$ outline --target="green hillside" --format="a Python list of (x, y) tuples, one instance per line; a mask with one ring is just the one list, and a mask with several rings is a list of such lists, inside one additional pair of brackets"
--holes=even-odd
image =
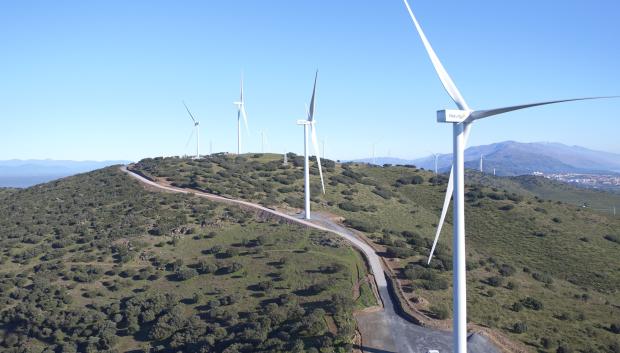
[(0, 352), (287, 352), (350, 351), (354, 327), (352, 310), (375, 304), (370, 288), (363, 282), (366, 272), (362, 257), (338, 237), (293, 225), (283, 224), (231, 206), (223, 206), (198, 197), (149, 191), (115, 167), (105, 169), (18, 191), (0, 190)]
[[(585, 351), (620, 351), (618, 331), (620, 327), (620, 220), (564, 202), (548, 201), (530, 193), (470, 183), (467, 187), (466, 217), (467, 221), (469, 316), (472, 322), (496, 329), (515, 340), (523, 342), (534, 351), (576, 350)], [(425, 265), (445, 191), (445, 177), (435, 177), (431, 172), (405, 167), (374, 167), (363, 164), (337, 164), (332, 161), (323, 161), (327, 193), (321, 195), (317, 167), (312, 168), (313, 208), (344, 217), (346, 225), (364, 232), (375, 243), (399, 277), (398, 283), (417, 308), (436, 318), (445, 318), (451, 303), (451, 216), (445, 227), (436, 257), (429, 267)], [(143, 174), (177, 186), (194, 188), (217, 194), (259, 202), (267, 206), (294, 210), (301, 207), (303, 184), (302, 157), (289, 154), (289, 167), (282, 166), (281, 155), (255, 155), (236, 156), (216, 155), (198, 161), (174, 158), (144, 160), (133, 167)]]
[(584, 206), (598, 212), (602, 213), (613, 214), (613, 207), (617, 207), (617, 216), (620, 217), (620, 193), (608, 191), (580, 188), (564, 183), (552, 180), (539, 176), (529, 175), (525, 175), (513, 177), (494, 177), (488, 174), (483, 174), (473, 171), (469, 171), (467, 175), (469, 181), (473, 183), (478, 183), (486, 186), (504, 189), (525, 195), (533, 196), (547, 200), (559, 201), (579, 206)]

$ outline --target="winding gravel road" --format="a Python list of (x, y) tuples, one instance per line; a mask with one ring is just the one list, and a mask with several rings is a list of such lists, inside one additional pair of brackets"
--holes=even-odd
[[(426, 353), (430, 348), (443, 353), (452, 351), (451, 333), (419, 326), (407, 321), (397, 314), (387, 286), (387, 282), (381, 260), (372, 247), (359, 238), (350, 230), (317, 213), (313, 214), (314, 219), (309, 221), (249, 202), (196, 191), (161, 185), (145, 178), (129, 170), (123, 165), (121, 170), (140, 182), (162, 190), (186, 194), (191, 194), (218, 202), (241, 205), (263, 211), (299, 224), (343, 237), (364, 254), (369, 263), (385, 310), (364, 313), (357, 315), (359, 329), (362, 336), (362, 351), (372, 353)], [(500, 353), (486, 338), (477, 334), (473, 334), (469, 336), (468, 351), (475, 353)]]

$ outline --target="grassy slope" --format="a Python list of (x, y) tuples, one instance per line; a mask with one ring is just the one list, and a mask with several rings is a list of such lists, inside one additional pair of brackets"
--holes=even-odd
[[(171, 338), (159, 340), (147, 338), (154, 321), (140, 323), (140, 330), (133, 335), (126, 332), (128, 314), (123, 303), (132, 298), (167, 293), (176, 297), (185, 320), (197, 314), (207, 327), (192, 343), (195, 350), (213, 326), (225, 328), (217, 343), (209, 346), (212, 351), (220, 351), (236, 341), (259, 349), (261, 343), (240, 338), (238, 331), (265, 315), (266, 304), (282, 302), (281, 296), (286, 294), (287, 305), (279, 304), (283, 308), (299, 304), (308, 314), (319, 308), (329, 311), (333, 294), (353, 297), (353, 287), (365, 274), (364, 262), (360, 255), (335, 236), (259, 218), (234, 207), (224, 207), (197, 197), (147, 191), (114, 167), (19, 191), (0, 193), (0, 299), (2, 303), (0, 311), (0, 347), (7, 352), (11, 344), (31, 346), (35, 352), (47, 347), (76, 345), (79, 351), (88, 350), (89, 331), (69, 337), (81, 324), (68, 324), (62, 328), (64, 339), (25, 332), (31, 327), (47, 328), (56, 334), (56, 324), (21, 321), (11, 310), (29, 302), (40, 306), (42, 298), (20, 297), (16, 293), (36, 292), (32, 283), (44, 278), (43, 292), (53, 285), (59, 294), (69, 298), (66, 302), (44, 308), (40, 314), (46, 317), (78, 310), (82, 316), (106, 314), (82, 325), (95, 325), (95, 321), (111, 323), (117, 313), (122, 314), (119, 323), (113, 323), (112, 337), (90, 343), (99, 350), (111, 346), (123, 352), (153, 344), (171, 348)], [(179, 259), (182, 268), (194, 267), (201, 261), (223, 268), (237, 262), (241, 268), (233, 273), (204, 273), (183, 281), (178, 281), (172, 268)], [(297, 338), (303, 339), (307, 348), (323, 343), (327, 326), (320, 322), (314, 333), (295, 331), (291, 338), (270, 344), (283, 344), (283, 350)], [(337, 335), (331, 345), (344, 348), (352, 320), (349, 310), (333, 316), (345, 336), (342, 342)], [(232, 295), (236, 302), (221, 307), (234, 319), (210, 319), (212, 300), (223, 300)], [(363, 284), (361, 294), (353, 304), (360, 308), (375, 304), (371, 291)], [(101, 269), (97, 275), (85, 280), (75, 278), (79, 266)], [(272, 335), (287, 325), (302, 325), (302, 318), (278, 324), (274, 318)], [(233, 257), (207, 253), (215, 246), (233, 250)], [(319, 294), (308, 293), (308, 287), (318, 283), (327, 284)], [(325, 273), (320, 266), (341, 265), (336, 273)], [(114, 249), (127, 244), (131, 247), (125, 256)], [(188, 332), (189, 321), (181, 321), (179, 332)], [(258, 283), (272, 284), (266, 289), (257, 288)], [(189, 229), (191, 234), (168, 236)], [(162, 235), (148, 234), (157, 227)], [(199, 302), (192, 299), (198, 292)], [(255, 243), (259, 236), (263, 243)], [(247, 317), (254, 312), (258, 317)]]
[[(608, 330), (615, 317), (620, 316), (620, 245), (604, 239), (604, 235), (620, 233), (620, 221), (609, 216), (585, 210), (570, 204), (547, 201), (533, 197), (533, 192), (512, 195), (518, 188), (503, 190), (469, 184), (469, 195), (466, 209), (469, 263), (470, 321), (496, 328), (536, 349), (545, 350), (541, 343), (541, 338), (548, 338), (554, 348), (560, 341), (574, 348), (604, 350), (619, 339)], [(379, 244), (394, 245), (409, 252), (390, 263), (402, 274), (400, 283), (412, 298), (422, 299), (420, 309), (429, 309), (427, 302), (435, 306), (450, 305), (450, 289), (429, 290), (428, 282), (450, 281), (450, 255), (451, 211), (443, 231), (438, 257), (427, 272), (422, 265), (428, 253), (429, 242), (433, 236), (446, 184), (430, 184), (431, 173), (404, 167), (381, 168), (364, 165), (332, 165), (325, 163), (327, 194), (320, 196), (316, 168), (312, 170), (314, 208), (325, 210), (344, 217), (355, 225), (370, 228), (366, 233)], [(241, 158), (218, 156), (199, 161), (172, 159), (144, 160), (136, 167), (146, 174), (165, 178), (179, 186), (196, 187), (229, 196), (242, 198), (273, 206), (299, 207), (298, 201), (302, 199), (302, 171), (299, 157), (296, 166), (280, 167), (279, 155), (246, 155)], [(522, 301), (529, 296), (543, 302), (543, 310), (524, 309), (517, 311), (511, 309), (514, 303)], [(488, 277), (502, 277), (498, 270), (505, 263), (517, 271), (502, 280), (499, 286), (489, 285)], [(410, 179), (417, 175), (423, 179), (424, 183), (394, 186), (397, 179)], [(513, 330), (514, 324), (523, 322), (529, 327), (525, 333), (518, 333)], [(392, 196), (387, 199), (372, 192), (378, 188), (390, 191)], [(362, 210), (342, 209), (339, 205), (348, 200)], [(431, 271), (431, 280), (414, 278)], [(406, 276), (405, 268), (413, 269)], [(535, 272), (539, 280), (532, 278)]]
[(547, 200), (560, 201), (578, 206), (582, 206), (585, 204), (597, 212), (610, 214), (614, 205), (617, 209), (620, 217), (620, 194), (616, 192), (579, 188), (569, 184), (547, 179), (543, 177), (529, 175), (525, 175), (514, 177), (493, 177), (488, 174), (482, 174), (471, 171), (468, 176), (470, 182), (481, 184), (523, 194), (527, 194)]

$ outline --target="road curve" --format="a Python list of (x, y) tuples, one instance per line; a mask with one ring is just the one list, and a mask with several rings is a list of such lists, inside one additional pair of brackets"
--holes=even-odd
[(346, 239), (357, 248), (361, 250), (368, 260), (370, 264), (377, 286), (382, 287), (388, 286), (386, 280), (381, 264), (380, 258), (370, 246), (350, 233), (341, 232), (301, 219), (295, 217), (260, 205), (245, 201), (233, 199), (197, 191), (178, 188), (161, 185), (145, 178), (127, 169), (125, 165), (120, 168), (130, 176), (141, 182), (157, 188), (173, 192), (188, 194), (192, 194), (212, 200), (232, 204), (236, 204), (260, 210), (308, 227), (314, 228), (326, 232), (334, 233)]
[[(120, 166), (121, 170), (140, 182), (153, 187), (167, 191), (194, 195), (218, 202), (240, 205), (262, 211), (304, 226), (335, 234), (345, 239), (362, 252), (370, 265), (384, 309), (380, 311), (358, 315), (359, 329), (362, 335), (362, 344), (361, 349), (366, 352), (399, 353), (426, 353), (430, 348), (442, 352), (448, 352), (452, 351), (451, 333), (432, 329), (412, 324), (398, 315), (388, 289), (387, 282), (380, 258), (372, 247), (358, 237), (350, 230), (319, 214), (314, 214), (315, 220), (309, 221), (256, 204), (242, 200), (232, 199), (199, 191), (161, 185), (129, 170), (124, 166)], [(474, 340), (470, 340), (468, 345), (469, 351), (475, 353), (498, 353), (497, 349), (490, 344), (484, 337), (476, 335)]]

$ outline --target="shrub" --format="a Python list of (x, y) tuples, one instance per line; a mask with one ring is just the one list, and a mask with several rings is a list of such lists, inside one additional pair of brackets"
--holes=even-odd
[(620, 237), (617, 235), (611, 234), (607, 234), (609, 235), (605, 235), (604, 238), (605, 239), (609, 241), (614, 242), (620, 244)]
[(180, 281), (184, 281), (194, 277), (198, 275), (198, 273), (195, 269), (186, 267), (181, 267), (183, 268), (178, 269), (175, 274), (176, 279)]
[(512, 305), (511, 309), (516, 312), (520, 312), (523, 308), (523, 304), (520, 303), (520, 302), (516, 302)]
[(499, 269), (499, 272), (502, 276), (506, 277), (511, 276), (516, 273), (516, 269), (512, 266), (507, 264), (502, 264)]
[(394, 196), (393, 194), (390, 190), (381, 188), (374, 188), (372, 191), (372, 192), (381, 197), (387, 200)]
[(487, 282), (488, 284), (494, 287), (498, 287), (502, 285), (504, 280), (503, 279), (503, 278), (498, 276), (488, 277)]
[(411, 184), (422, 184), (424, 181), (423, 177), (419, 175), (415, 175), (411, 180)]
[(412, 249), (392, 246), (388, 246), (386, 250), (387, 256), (390, 257), (406, 258), (414, 255), (414, 253)]
[(532, 277), (536, 280), (542, 282), (546, 284), (551, 284), (553, 283), (553, 279), (550, 275), (546, 273), (542, 273), (534, 272), (533, 274), (532, 272)]
[(449, 288), (449, 282), (446, 280), (442, 278), (438, 278), (434, 280), (428, 280), (423, 282), (422, 287), (427, 290), (444, 290)]
[(518, 322), (513, 325), (513, 332), (519, 334), (527, 332), (528, 328), (526, 323), (522, 322)]
[(521, 302), (523, 306), (533, 310), (542, 310), (543, 308), (543, 303), (536, 299), (531, 297), (526, 297), (526, 298), (521, 301)]
[(511, 290), (518, 289), (518, 284), (512, 281), (509, 281), (506, 286), (507, 289)]
[(512, 210), (514, 207), (514, 205), (510, 204), (506, 204), (508, 205), (504, 205), (498, 208), (499, 210), (506, 211)]
[(610, 326), (610, 331), (615, 334), (620, 334), (620, 322), (616, 323), (612, 323)]
[(567, 344), (563, 343), (556, 349), (556, 353), (571, 353), (573, 352), (572, 348), (570, 348)]
[(374, 232), (378, 230), (378, 228), (376, 225), (372, 224), (367, 221), (350, 219), (347, 219), (344, 221), (345, 225), (346, 225), (357, 230), (370, 233)]
[(329, 287), (327, 282), (322, 281), (311, 285), (307, 288), (308, 292), (315, 295), (320, 293), (327, 289)]
[(450, 318), (451, 314), (451, 313), (448, 307), (444, 305), (434, 305), (430, 307), (430, 310), (433, 316), (434, 316), (438, 319), (443, 320)]
[(349, 201), (344, 201), (338, 205), (340, 209), (351, 212), (357, 212), (361, 210), (361, 208), (359, 205), (355, 205), (353, 202)]

